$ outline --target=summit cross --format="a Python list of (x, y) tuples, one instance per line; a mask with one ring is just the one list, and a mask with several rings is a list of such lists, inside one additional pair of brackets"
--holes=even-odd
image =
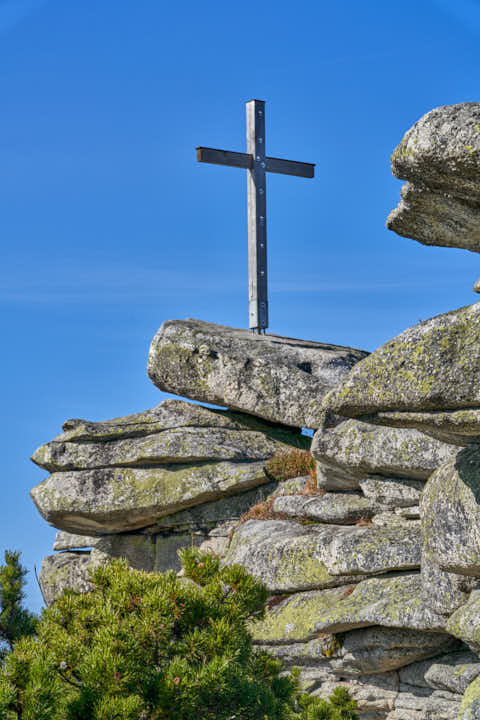
[(236, 152), (203, 147), (197, 147), (197, 158), (199, 162), (231, 166), (247, 169), (248, 229), (249, 287), (249, 327), (255, 332), (264, 333), (268, 325), (267, 245), (266, 200), (266, 173), (270, 172), (309, 178), (314, 178), (314, 164), (280, 159), (266, 156), (265, 137), (265, 100), (251, 100), (246, 103), (247, 144), (247, 153)]

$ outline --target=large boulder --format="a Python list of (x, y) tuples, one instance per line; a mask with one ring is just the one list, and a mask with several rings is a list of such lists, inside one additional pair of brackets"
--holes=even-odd
[(240, 526), (233, 535), (231, 544), (225, 558), (225, 564), (240, 564), (251, 574), (266, 585), (271, 593), (281, 593), (314, 588), (330, 588), (356, 581), (353, 577), (329, 574), (324, 561), (324, 546), (328, 544), (339, 529), (337, 526), (303, 525), (296, 522), (281, 520), (268, 520), (264, 521), (251, 519)]
[(397, 208), (391, 212), (387, 220), (387, 227), (400, 235), (417, 240), (423, 244), (460, 248), (480, 252), (480, 103), (464, 103), (456, 105), (439, 107), (424, 115), (406, 134), (392, 156), (392, 171), (396, 177), (408, 181), (402, 189), (402, 198)]
[(449, 572), (480, 578), (480, 445), (474, 445), (458, 452), (456, 456), (436, 470), (428, 481), (422, 496), (422, 524), (427, 550), (442, 569)]
[(288, 451), (292, 446), (307, 447), (309, 439), (284, 427), (275, 426), (244, 414), (213, 410), (186, 402), (169, 399), (150, 410), (127, 417), (96, 423), (80, 420), (69, 420), (64, 424), (65, 432), (40, 447), (31, 458), (35, 463), (51, 472), (92, 469), (110, 467), (130, 467), (162, 464), (219, 461), (249, 461), (267, 459), (276, 453)]
[[(138, 414), (97, 423), (81, 420), (69, 420), (64, 425), (64, 432), (38, 449), (32, 459), (53, 474), (33, 489), (31, 495), (40, 512), (49, 523), (67, 532), (93, 535), (127, 532), (153, 525), (162, 518), (208, 503), (209, 507), (172, 520), (170, 528), (189, 531), (195, 523), (209, 522), (215, 524), (229, 518), (225, 499), (266, 484), (270, 493), (275, 486), (264, 473), (264, 463), (273, 455), (309, 446), (310, 440), (297, 430), (268, 422), (240, 413), (211, 409), (176, 400), (166, 400), (155, 408)], [(234, 503), (233, 518), (244, 512), (255, 502), (252, 492), (249, 497)], [(223, 501), (220, 506), (211, 506), (217, 501)]]
[(306, 642), (315, 638), (320, 633), (340, 633), (359, 628), (377, 625), (415, 630), (441, 632), (445, 631), (445, 620), (424, 605), (421, 596), (421, 582), (419, 574), (402, 574), (394, 577), (369, 578), (356, 585), (299, 593), (290, 596), (277, 605), (252, 627), (253, 637), (257, 643), (270, 644), (297, 642)]
[(226, 564), (241, 564), (253, 575), (265, 583), (271, 592), (286, 592), (311, 588), (325, 588), (350, 582), (360, 575), (371, 575), (398, 570), (410, 570), (420, 567), (421, 551), (421, 539), (420, 528), (342, 526), (318, 524), (303, 525), (283, 520), (249, 520), (238, 528), (234, 534), (225, 560)]
[(462, 720), (480, 720), (480, 678), (477, 677), (467, 688), (464, 694), (460, 708), (460, 712), (458, 717)]
[(152, 340), (148, 361), (148, 374), (154, 384), (162, 390), (192, 399), (228, 407), (258, 416), (276, 423), (280, 422), (290, 426), (316, 428), (321, 422), (321, 398), (348, 374), (354, 364), (368, 355), (365, 351), (344, 347), (271, 335), (257, 335), (245, 330), (190, 319), (166, 321)]
[[(462, 442), (466, 434), (473, 441), (480, 431), (478, 412), (480, 405), (480, 302), (472, 305), (434, 317), (406, 330), (359, 363), (345, 379), (323, 399), (325, 407), (346, 417), (359, 417), (365, 421), (386, 425), (421, 427), (424, 432), (441, 432), (443, 437), (451, 436), (452, 441)], [(441, 411), (441, 415), (432, 420), (433, 411)], [(446, 421), (454, 415), (453, 424)]]
[(467, 602), (452, 614), (446, 625), (447, 632), (463, 641), (476, 653), (480, 653), (480, 590), (478, 589), (472, 592)]
[[(327, 490), (355, 489), (361, 486), (361, 481), (367, 476), (374, 475), (381, 482), (381, 476), (389, 478), (410, 478), (425, 481), (434, 469), (454, 455), (456, 448), (411, 429), (396, 429), (381, 427), (353, 419), (331, 427), (323, 426), (315, 433), (311, 449), (312, 454), (318, 463), (317, 467), (318, 485)], [(418, 502), (418, 493), (405, 491), (405, 493)], [(402, 505), (398, 484), (392, 497), (397, 497)], [(421, 488), (420, 484), (409, 485), (417, 490)], [(391, 494), (386, 486), (385, 495)]]
[(92, 588), (89, 575), (90, 557), (90, 552), (64, 552), (49, 556), (43, 559), (39, 575), (39, 581), (43, 597), (47, 606), (53, 603), (63, 591), (67, 589), (82, 593), (90, 591)]
[[(460, 643), (444, 633), (435, 633), (413, 630), (375, 626), (347, 632), (339, 636), (325, 634), (320, 637), (303, 643), (299, 642), (269, 646), (268, 649), (288, 666), (328, 667), (330, 671), (338, 675), (355, 676), (383, 673), (402, 668), (408, 669), (410, 665), (436, 656), (438, 660), (429, 660), (428, 669), (434, 662), (439, 661), (438, 656)], [(470, 680), (480, 672), (480, 664), (469, 665), (470, 671), (463, 674)], [(455, 681), (454, 671), (461, 662), (455, 654), (444, 656), (446, 662), (453, 657), (457, 663), (448, 676), (452, 683)], [(458, 654), (459, 658), (465, 662), (474, 662), (472, 653), (463, 652)], [(448, 665), (442, 665), (437, 674), (441, 678), (447, 675)]]
[(171, 464), (146, 468), (108, 468), (80, 471), (56, 472), (32, 489), (30, 494), (37, 508), (46, 521), (55, 527), (73, 533), (97, 535), (131, 531), (151, 525), (161, 518), (187, 508), (244, 491), (268, 482), (263, 461), (238, 463), (226, 462), (212, 462), (196, 465)]

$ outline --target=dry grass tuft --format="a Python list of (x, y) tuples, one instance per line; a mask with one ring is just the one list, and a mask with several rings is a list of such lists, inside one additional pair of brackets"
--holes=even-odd
[(321, 495), (327, 494), (324, 489), (318, 487), (317, 484), (316, 469), (314, 469), (309, 471), (309, 478), (304, 488), (300, 490), (297, 494), (310, 496)]
[(291, 451), (277, 454), (267, 461), (265, 468), (266, 474), (272, 479), (280, 482), (286, 480), (302, 476), (309, 475), (312, 471), (315, 472), (315, 462), (313, 457), (308, 451), (296, 449)]

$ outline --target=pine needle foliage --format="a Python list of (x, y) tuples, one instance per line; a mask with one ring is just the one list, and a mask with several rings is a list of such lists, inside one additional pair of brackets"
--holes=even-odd
[(4, 554), (4, 564), (0, 566), (0, 664), (8, 651), (13, 649), (15, 643), (23, 636), (34, 635), (36, 627), (36, 618), (33, 614), (23, 607), (25, 578), (27, 571), (20, 563), (20, 552), (6, 550)]
[[(24, 638), (17, 642), (0, 671), (0, 720), (318, 720), (299, 704), (298, 673), (285, 674), (280, 662), (267, 653), (254, 648), (247, 628), (249, 620), (263, 616), (268, 591), (240, 566), (220, 567), (219, 558), (190, 548), (180, 552), (185, 575), (181, 579), (172, 571), (160, 574), (132, 570), (121, 560), (98, 566), (90, 573), (94, 591), (84, 594), (67, 591), (49, 608), (43, 611), (36, 638)], [(344, 715), (328, 715), (333, 720), (344, 720)]]

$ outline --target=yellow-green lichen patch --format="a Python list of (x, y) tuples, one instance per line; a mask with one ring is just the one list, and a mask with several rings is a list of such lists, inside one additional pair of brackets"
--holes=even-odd
[(480, 717), (480, 677), (478, 677), (467, 688), (463, 696), (458, 718), (460, 720), (478, 720)]
[(274, 609), (267, 612), (263, 620), (252, 623), (250, 628), (255, 642), (267, 644), (299, 642), (305, 642), (315, 637), (317, 633), (316, 626), (318, 617), (331, 607), (338, 603), (348, 588), (342, 587), (315, 592), (299, 593), (284, 601)]

